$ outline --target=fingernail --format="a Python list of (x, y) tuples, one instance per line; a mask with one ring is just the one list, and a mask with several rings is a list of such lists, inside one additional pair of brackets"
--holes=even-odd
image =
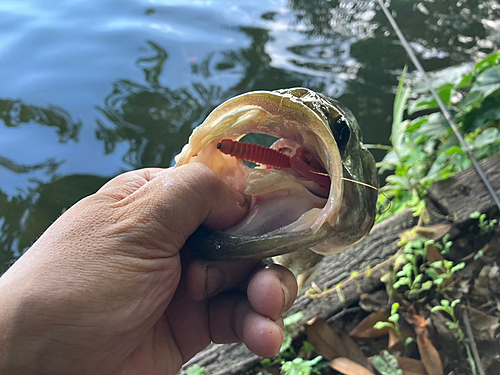
[(249, 201), (250, 201), (248, 196), (241, 192), (237, 190), (233, 189), (233, 193), (236, 200), (241, 207), (248, 205)]
[(206, 281), (207, 289), (206, 296), (207, 298), (212, 296), (216, 294), (222, 288), (224, 284), (224, 277), (222, 273), (218, 268), (212, 267), (208, 267), (206, 271), (207, 273), (207, 277)]

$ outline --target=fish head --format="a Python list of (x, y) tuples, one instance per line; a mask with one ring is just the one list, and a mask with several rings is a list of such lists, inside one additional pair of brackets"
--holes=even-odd
[(328, 230), (333, 235), (327, 235), (327, 239), (318, 245), (310, 247), (315, 253), (329, 254), (341, 252), (361, 239), (370, 231), (375, 221), (377, 196), (378, 175), (374, 158), (364, 145), (360, 126), (351, 111), (342, 104), (335, 100), (305, 88), (277, 90), (284, 95), (292, 95), (298, 98), (327, 123), (336, 142), (342, 163), (342, 176), (344, 180), (344, 190), (337, 223)]
[[(251, 197), (250, 212), (239, 224), (222, 232), (200, 227), (189, 240), (191, 246), (201, 257), (211, 260), (254, 258), (265, 258), (309, 248), (319, 254), (327, 254), (341, 251), (359, 240), (370, 231), (375, 218), (376, 191), (363, 185), (346, 181), (350, 179), (373, 186), (377, 186), (377, 175), (374, 159), (361, 143), (361, 132), (353, 114), (339, 103), (305, 88), (295, 88), (286, 90), (250, 92), (230, 99), (213, 110), (201, 125), (194, 130), (183, 150), (176, 158), (176, 167), (195, 162), (206, 164), (216, 172), (225, 183)], [(247, 167), (242, 159), (220, 152), (220, 142), (225, 139), (236, 141), (251, 133), (268, 134), (278, 139), (270, 148), (292, 157), (300, 148), (306, 149), (323, 168), (321, 172), (313, 172), (329, 176), (329, 186), (321, 186), (312, 179), (305, 178), (291, 168), (270, 168), (264, 164), (255, 168)]]

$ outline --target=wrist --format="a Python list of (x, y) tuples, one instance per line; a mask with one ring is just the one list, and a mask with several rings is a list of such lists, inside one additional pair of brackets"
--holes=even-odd
[(0, 280), (0, 295), (2, 296), (0, 312), (0, 374), (32, 374), (37, 372), (34, 366), (35, 359), (41, 350), (41, 338), (36, 336), (30, 337), (26, 329), (28, 328), (25, 320), (29, 319), (28, 311), (23, 311), (21, 300), (19, 294), (7, 286), (6, 287), (2, 281), (3, 276)]

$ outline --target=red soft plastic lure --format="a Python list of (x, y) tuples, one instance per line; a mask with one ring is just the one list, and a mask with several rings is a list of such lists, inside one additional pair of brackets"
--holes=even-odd
[(239, 142), (234, 141), (230, 139), (223, 139), (217, 144), (217, 148), (223, 153), (237, 158), (242, 160), (246, 160), (254, 163), (263, 164), (276, 169), (291, 168), (307, 179), (315, 182), (324, 188), (329, 189), (331, 181), (326, 171), (321, 164), (306, 148), (302, 147), (297, 149), (293, 156), (290, 157), (280, 152), (261, 145)]

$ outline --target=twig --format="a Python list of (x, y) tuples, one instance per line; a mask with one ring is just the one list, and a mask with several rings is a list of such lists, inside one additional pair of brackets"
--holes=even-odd
[(330, 324), (344, 316), (348, 314), (355, 313), (362, 311), (364, 310), (359, 306), (354, 306), (356, 307), (346, 308), (345, 308), (336, 314), (327, 319), (327, 323)]
[(478, 371), (480, 375), (486, 375), (482, 365), (477, 346), (474, 339), (467, 311), (467, 308), (464, 308), (462, 312), (462, 317), (466, 332), (467, 337), (466, 339), (469, 344), (471, 348), (474, 359), (475, 364)]

